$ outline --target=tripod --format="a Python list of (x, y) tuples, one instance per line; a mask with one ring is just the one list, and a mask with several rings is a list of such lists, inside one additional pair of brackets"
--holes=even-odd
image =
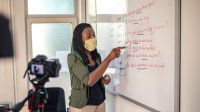
[(27, 100), (30, 99), (33, 93), (33, 90), (30, 90), (26, 98), (22, 101), (16, 104), (13, 108), (7, 109), (8, 111), (19, 112), (24, 105)]
[(27, 97), (22, 101), (16, 104), (13, 108), (12, 108), (8, 110), (12, 110), (14, 112), (19, 112), (24, 105), (27, 100), (29, 101), (28, 104), (29, 112), (44, 112), (44, 105), (47, 101), (48, 97), (48, 94), (44, 86), (47, 81), (49, 80), (48, 76), (43, 76), (45, 77), (38, 77), (34, 78), (31, 80), (29, 76), (29, 79), (33, 85), (34, 87), (34, 91), (33, 89), (29, 90)]
[(34, 92), (33, 89), (29, 90), (27, 97), (22, 101), (16, 104), (13, 108), (7, 110), (10, 110), (14, 112), (19, 112), (24, 105), (27, 100), (29, 100), (28, 106), (29, 108), (29, 112), (44, 112), (44, 104), (47, 102), (48, 96), (46, 89), (45, 90), (44, 86), (40, 86), (36, 88)]
[(30, 90), (28, 95), (27, 96), (24, 100), (20, 102), (15, 105), (14, 106), (13, 108), (5, 107), (0, 108), (0, 112), (11, 112), (9, 111), (15, 112), (19, 112), (24, 105), (27, 100), (30, 99), (33, 93), (33, 92), (34, 91)]
[(19, 112), (22, 108), (28, 99), (29, 103), (28, 102), (29, 112), (44, 112), (44, 105), (47, 101), (48, 97), (48, 94), (44, 86), (45, 84), (49, 79), (47, 75), (46, 75), (42, 77), (37, 77), (31, 80), (29, 76), (29, 79), (34, 86), (34, 91), (33, 89), (29, 90), (28, 95), (20, 102), (13, 106), (15, 107), (12, 108), (2, 107), (1, 106), (0, 111), (4, 111), (6, 112), (10, 111), (15, 112)]

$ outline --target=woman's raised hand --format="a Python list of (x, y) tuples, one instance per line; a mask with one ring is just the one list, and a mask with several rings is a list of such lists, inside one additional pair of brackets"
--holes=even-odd
[(116, 58), (118, 58), (121, 52), (121, 49), (124, 49), (126, 47), (115, 47), (117, 48), (113, 48), (109, 55), (108, 56), (108, 57), (111, 61), (115, 59)]

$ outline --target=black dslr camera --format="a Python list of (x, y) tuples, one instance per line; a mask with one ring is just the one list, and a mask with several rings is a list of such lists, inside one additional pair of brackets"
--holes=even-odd
[(57, 77), (59, 76), (59, 72), (61, 68), (61, 64), (59, 63), (59, 59), (51, 59), (47, 60), (47, 57), (43, 55), (39, 55), (37, 56), (31, 60), (28, 64), (28, 69), (31, 75), (35, 75), (37, 77), (41, 77), (45, 76), (52, 77)]

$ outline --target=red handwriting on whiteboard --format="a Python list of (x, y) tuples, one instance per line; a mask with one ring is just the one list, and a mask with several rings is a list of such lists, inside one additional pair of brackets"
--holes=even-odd
[(139, 70), (150, 69), (156, 69), (165, 68), (165, 65), (161, 63), (144, 63), (146, 62), (142, 63), (143, 62), (137, 63), (129, 63), (131, 62), (127, 63), (127, 68), (135, 68)]
[(149, 22), (149, 17), (147, 16), (142, 16), (144, 17), (136, 18), (137, 17), (127, 18), (126, 22), (127, 20), (126, 24), (138, 24), (142, 25), (150, 23)]
[(152, 35), (156, 32), (160, 30), (165, 28), (165, 26), (163, 25), (153, 25), (155, 26), (150, 26), (139, 29), (137, 29), (130, 31), (131, 30), (128, 31), (127, 29), (126, 34), (128, 36), (143, 35), (148, 35), (146, 34)]
[(137, 8), (129, 11), (127, 16), (134, 16), (136, 14), (142, 13), (143, 11), (149, 8), (150, 8), (155, 5), (156, 1), (155, 3), (155, 0), (148, 2), (141, 5)]

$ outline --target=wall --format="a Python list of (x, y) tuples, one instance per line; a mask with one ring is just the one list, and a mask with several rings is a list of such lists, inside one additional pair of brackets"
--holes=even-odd
[(200, 6), (200, 1), (198, 0), (182, 0), (181, 11), (181, 38), (181, 112), (199, 112), (200, 110), (200, 86), (199, 88), (200, 82), (200, 67), (199, 65), (200, 61), (199, 56), (200, 58), (200, 49), (199, 51), (200, 45), (200, 32), (199, 28), (200, 24), (200, 12), (199, 14)]
[(6, 103), (13, 104), (17, 102), (22, 100), (27, 94), (27, 80), (22, 78), (26, 67), (26, 48), (25, 29), (24, 1), (22, 0), (12, 1), (14, 0), (1, 0), (0, 3), (0, 12), (1, 12), (8, 16), (10, 20), (11, 29), (13, 34), (14, 52), (14, 57), (10, 58), (1, 58), (0, 61), (0, 78), (1, 76), (0, 83), (0, 91), (1, 89), (0, 96), (0, 103)]
[[(0, 96), (0, 103), (3, 103), (1, 102), (12, 104), (12, 102), (14, 99), (14, 94), (12, 94), (14, 88), (13, 79), (13, 59), (11, 58), (0, 58), (0, 91), (1, 89)], [(9, 0), (5, 1), (7, 0), (2, 1), (2, 0), (0, 2), (0, 13), (4, 15), (9, 18), (10, 18), (11, 13), (10, 11), (9, 2), (10, 4)], [(7, 88), (4, 87), (8, 86), (7, 87)], [(11, 24), (11, 21), (10, 22)], [(11, 94), (8, 94), (9, 93)]]

